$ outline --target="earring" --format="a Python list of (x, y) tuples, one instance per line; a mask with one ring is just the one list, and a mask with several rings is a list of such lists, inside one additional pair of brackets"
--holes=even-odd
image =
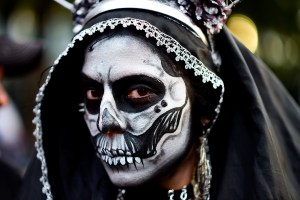
[(199, 159), (196, 170), (195, 170), (192, 182), (195, 198), (195, 200), (209, 200), (210, 196), (209, 192), (211, 179), (212, 178), (210, 161), (208, 153), (209, 149), (208, 145), (207, 136), (208, 131), (205, 127), (205, 125), (203, 125), (203, 133), (199, 138), (200, 142), (199, 155)]

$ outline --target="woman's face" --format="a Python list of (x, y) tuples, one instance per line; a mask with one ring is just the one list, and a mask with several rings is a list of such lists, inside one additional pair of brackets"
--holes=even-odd
[(85, 60), (82, 71), (83, 83), (85, 96), (84, 97), (85, 112), (84, 117), (91, 134), (96, 151), (113, 183), (118, 186), (132, 186), (142, 184), (161, 174), (169, 172), (171, 167), (183, 158), (190, 147), (191, 132), (190, 127), (190, 112), (191, 108), (186, 86), (183, 78), (170, 73), (171, 66), (165, 66), (159, 56), (141, 39), (131, 36), (115, 36), (97, 42), (86, 51)]

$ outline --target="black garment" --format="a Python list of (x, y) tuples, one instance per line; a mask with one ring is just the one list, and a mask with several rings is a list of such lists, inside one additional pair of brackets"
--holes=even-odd
[(1, 161), (0, 162), (0, 199), (7, 200), (14, 200), (16, 197), (18, 193), (18, 191), (21, 185), (21, 181), (22, 181), (21, 177), (17, 172), (17, 171), (12, 168), (12, 167)]
[[(225, 84), (225, 95), (220, 115), (209, 137), (209, 142), (212, 167), (212, 184), (210, 194), (212, 200), (247, 200), (268, 199), (277, 200), (300, 199), (299, 191), (300, 177), (300, 151), (299, 147), (300, 141), (300, 111), (299, 107), (268, 68), (229, 33), (225, 27), (215, 38), (216, 47), (222, 58), (222, 65), (220, 69), (220, 75)], [(79, 77), (82, 61), (75, 50), (71, 50), (59, 63), (56, 67), (47, 86), (41, 106), (41, 116), (43, 131), (43, 144), (48, 170), (48, 175), (52, 193), (55, 200), (61, 199), (84, 200), (94, 199), (101, 200), (116, 199), (117, 190), (110, 182), (99, 160), (95, 154), (86, 125), (78, 111), (78, 103)], [(42, 174), (38, 170), (39, 161), (34, 160), (33, 168), (29, 168), (20, 198), (24, 200), (42, 199), (44, 195), (40, 193), (31, 192), (28, 183), (38, 185), (36, 188), (41, 188), (41, 183), (37, 182)], [(167, 20), (152, 20), (157, 22), (156, 26), (173, 35), (180, 43), (188, 40), (191, 35), (184, 32), (174, 32), (169, 28)], [(197, 53), (192, 44), (189, 50)], [(82, 47), (80, 42), (74, 49)], [(154, 15), (153, 19), (164, 17)], [(179, 25), (177, 29), (187, 30)]]
[(296, 199), (300, 199), (299, 193), (300, 183), (300, 111), (299, 107), (286, 90), (265, 64), (251, 53), (241, 44), (233, 38), (225, 28), (216, 38), (216, 44), (222, 58), (221, 78), (224, 80), (226, 90), (221, 113), (214, 130), (209, 139), (211, 155), (213, 175), (211, 193), (211, 199)]

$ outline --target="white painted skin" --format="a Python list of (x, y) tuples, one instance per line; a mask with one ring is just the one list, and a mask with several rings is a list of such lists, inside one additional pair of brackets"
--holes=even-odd
[[(84, 117), (92, 137), (103, 136), (101, 141), (97, 140), (97, 144), (96, 151), (104, 166), (113, 184), (120, 187), (139, 185), (151, 180), (161, 172), (165, 172), (169, 170), (170, 164), (175, 162), (182, 158), (189, 148), (189, 140), (191, 137), (190, 124), (190, 102), (187, 96), (187, 91), (186, 86), (182, 77), (174, 77), (165, 72), (162, 66), (160, 58), (144, 41), (136, 37), (124, 35), (103, 39), (95, 44), (92, 51), (86, 51), (85, 60), (82, 70), (83, 74), (91, 79), (100, 83), (103, 88), (101, 103), (99, 103), (99, 112), (95, 113), (91, 113), (86, 109)], [(154, 107), (161, 104), (161, 100), (143, 110), (134, 112), (129, 112), (116, 102), (116, 95), (122, 95), (113, 93), (113, 84), (117, 81), (124, 78), (136, 75), (143, 75), (161, 81), (166, 89), (163, 98), (168, 104), (164, 107), (160, 106), (161, 111), (156, 113)], [(125, 141), (123, 132), (126, 131), (135, 136), (140, 136), (153, 125), (154, 121), (171, 109), (180, 107), (182, 111), (177, 129), (173, 132), (164, 134), (156, 146), (156, 153), (150, 157), (140, 158), (137, 156), (131, 156)], [(111, 130), (104, 133), (103, 128), (108, 123), (113, 123), (119, 126), (118, 131)], [(104, 120), (103, 114), (106, 109), (112, 118)], [(130, 94), (137, 95), (135, 90)], [(87, 91), (87, 99), (91, 93)], [(116, 153), (118, 150), (122, 150), (120, 154)]]

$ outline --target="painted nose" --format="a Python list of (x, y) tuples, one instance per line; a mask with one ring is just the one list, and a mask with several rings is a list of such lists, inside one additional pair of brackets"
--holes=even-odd
[(112, 134), (122, 133), (125, 130), (126, 126), (125, 120), (123, 116), (119, 111), (116, 104), (111, 88), (107, 86), (108, 87), (104, 87), (104, 92), (100, 106), (100, 110), (98, 118), (98, 128), (101, 133), (113, 135)]
[(113, 134), (122, 133), (124, 130), (125, 129), (124, 124), (116, 115), (117, 114), (112, 111), (114, 110), (109, 111), (108, 108), (105, 108), (102, 113), (103, 114), (99, 115), (98, 126), (99, 131), (103, 133), (111, 135)]
[(102, 129), (101, 131), (105, 133), (114, 132), (120, 132), (121, 130), (120, 124), (118, 122), (113, 115), (110, 114), (107, 108), (105, 108), (101, 117), (102, 117)]

